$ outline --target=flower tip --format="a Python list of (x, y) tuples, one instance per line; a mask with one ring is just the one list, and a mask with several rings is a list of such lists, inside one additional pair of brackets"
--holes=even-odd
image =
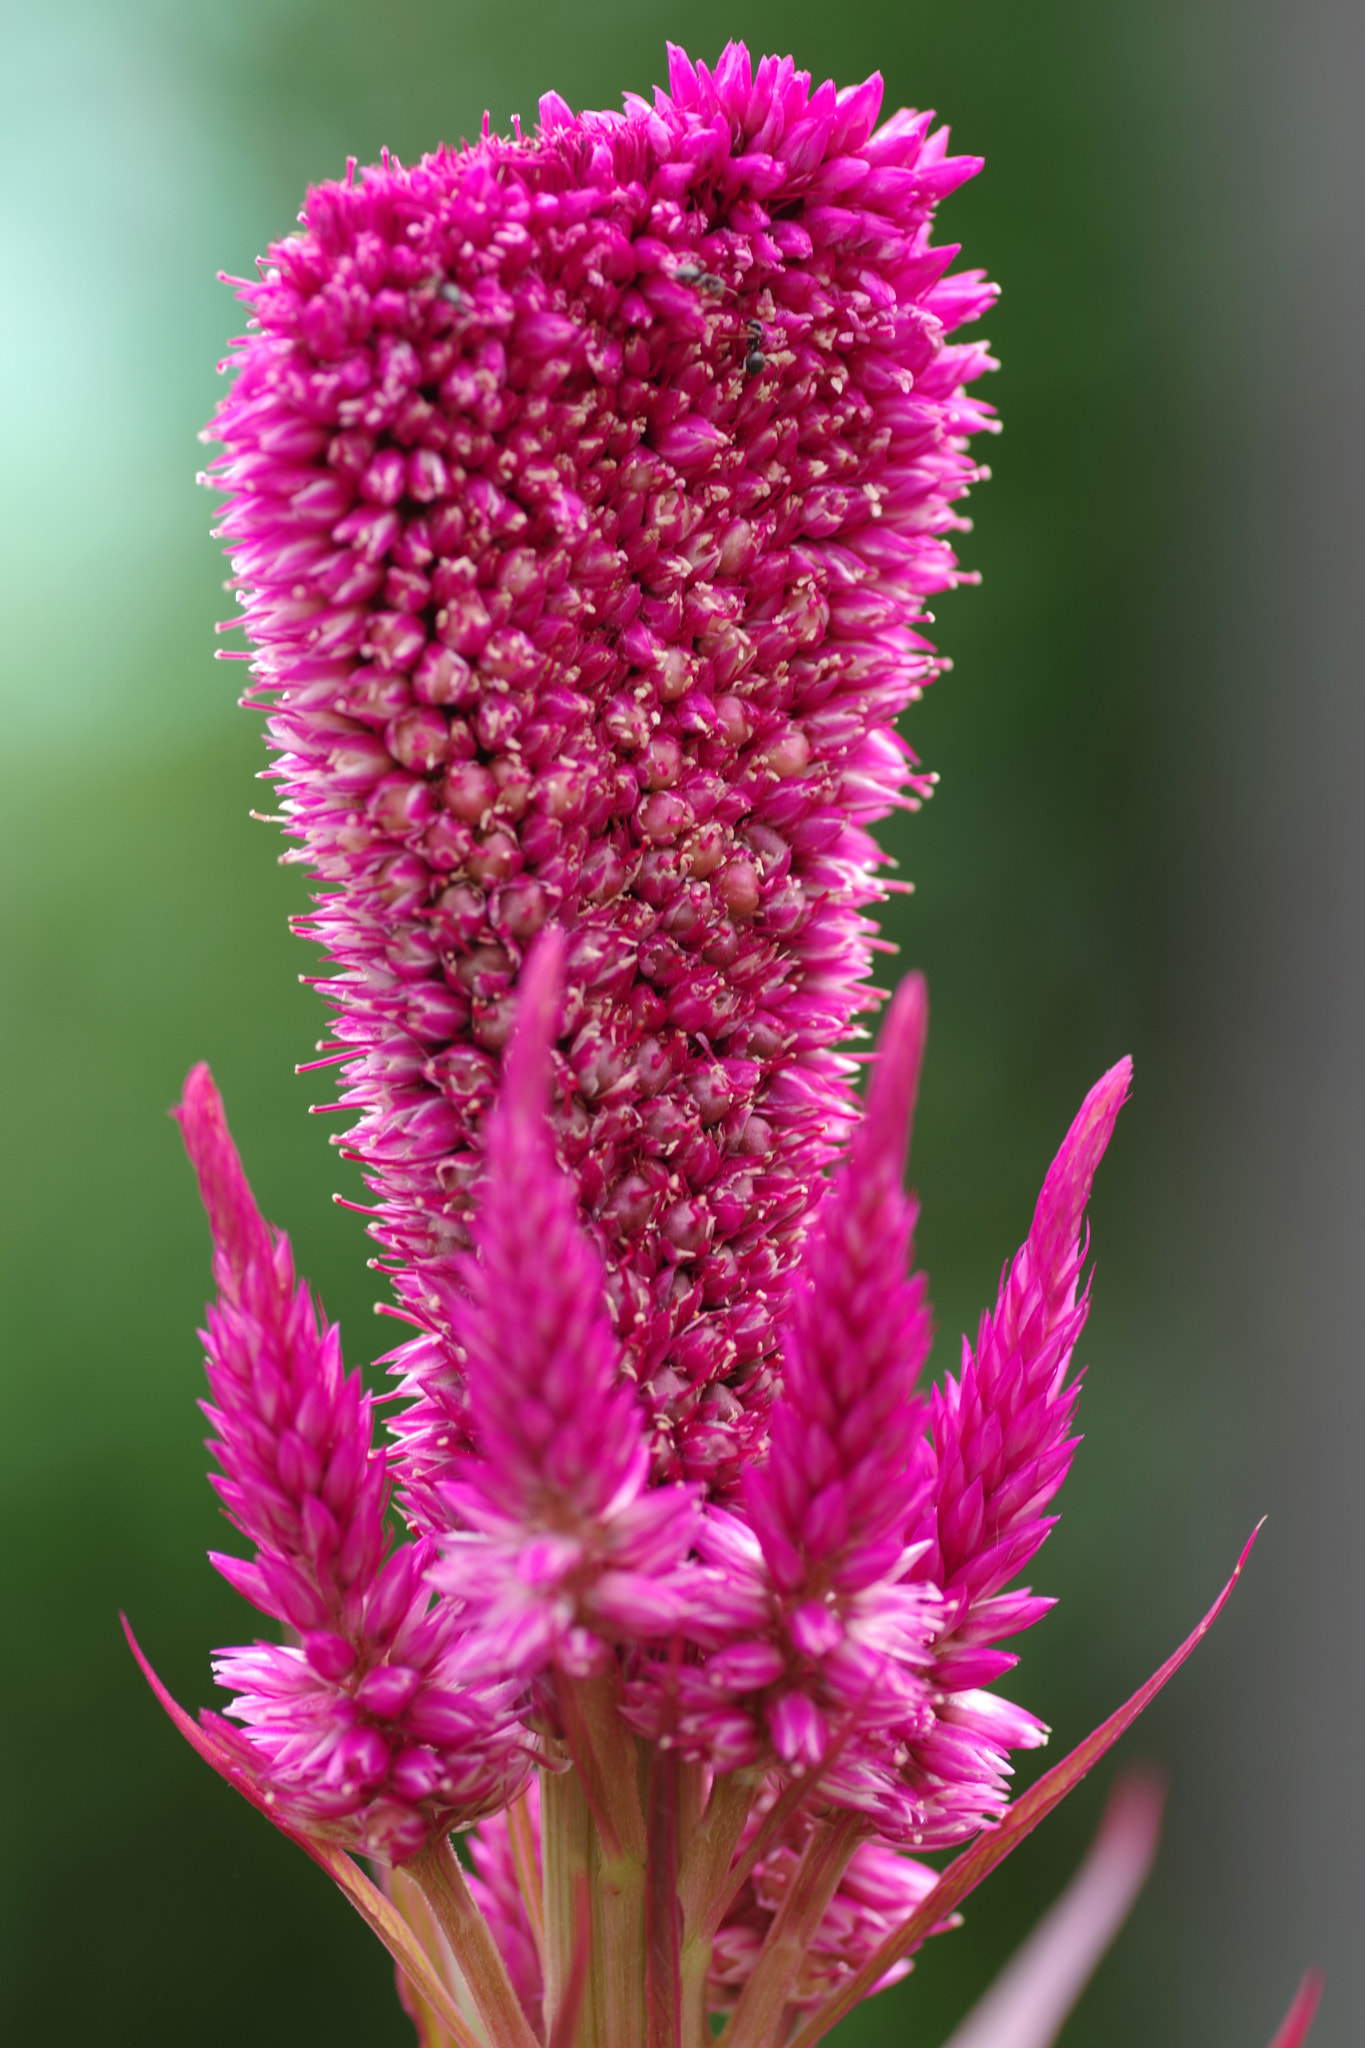
[(221, 1098), (214, 1082), (209, 1064), (203, 1060), (190, 1069), (185, 1080), (180, 1101), (167, 1112), (186, 1130), (215, 1118), (221, 1125), (224, 1121)]
[(1096, 1172), (1108, 1146), (1119, 1112), (1131, 1091), (1132, 1061), (1127, 1055), (1107, 1071), (1087, 1094), (1047, 1175), (1039, 1197), (1032, 1235), (1047, 1262), (1066, 1257), (1075, 1244)]
[(555, 1034), (564, 979), (566, 945), (561, 931), (553, 925), (543, 930), (531, 950), (519, 980), (515, 1023), (506, 1059), (506, 1099), (520, 1110), (535, 1108), (543, 1111), (548, 1077), (549, 1055)]
[(252, 1261), (271, 1258), (270, 1235), (253, 1197), (229, 1130), (222, 1100), (207, 1063), (200, 1062), (188, 1074), (180, 1102), (170, 1112), (179, 1125), (184, 1145), (197, 1179), (217, 1255), (215, 1267), (221, 1285), (239, 1281)]
[(1119, 1774), (1111, 1789), (1096, 1838), (1095, 1849), (1112, 1852), (1116, 1860), (1140, 1873), (1139, 1883), (1151, 1867), (1160, 1839), (1168, 1782), (1166, 1775), (1154, 1768), (1140, 1766)]
[(1269, 2048), (1300, 2048), (1307, 2039), (1321, 1998), (1325, 1980), (1322, 1971), (1312, 1969), (1305, 1973), (1287, 2013)]
[(904, 977), (894, 994), (879, 1036), (864, 1123), (865, 1143), (879, 1153), (893, 1144), (899, 1145), (901, 1172), (908, 1154), (911, 1122), (927, 1038), (928, 1020), (927, 984), (923, 975), (917, 972)]

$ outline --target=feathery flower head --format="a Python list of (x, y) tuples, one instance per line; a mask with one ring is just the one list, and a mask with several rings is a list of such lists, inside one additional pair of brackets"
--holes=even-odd
[(680, 1566), (693, 1544), (696, 1487), (678, 1484), (646, 1491), (649, 1465), (644, 1416), (606, 1316), (603, 1266), (579, 1226), (574, 1186), (554, 1161), (547, 1116), (549, 1049), (560, 998), (563, 943), (557, 931), (545, 932), (526, 965), (501, 1095), (485, 1129), (486, 1186), (474, 1230), (475, 1250), (457, 1261), (463, 1292), (456, 1302), (452, 1333), (462, 1358), (474, 1448), (440, 1490), (450, 1532), (432, 1582), (462, 1605), (461, 1669), (527, 1675), (555, 1661), (582, 1674), (604, 1668), (611, 1639), (665, 1636), (685, 1612)]
[[(1002, 1646), (1050, 1603), (1010, 1584), (1041, 1543), (1073, 1452), (1085, 1205), (1130, 1078), (1122, 1061), (1088, 1095), (958, 1377), (919, 1393), (931, 1327), (903, 1179), (928, 1011), (916, 976), (891, 1001), (862, 1120), (849, 1085), (882, 882), (871, 823), (930, 789), (893, 722), (941, 665), (922, 633), (925, 597), (961, 579), (948, 541), (990, 411), (966, 395), (989, 356), (946, 339), (995, 293), (930, 241), (936, 202), (977, 168), (916, 113), (876, 126), (880, 80), (845, 92), (731, 44), (713, 73), (671, 50), (669, 92), (582, 117), (548, 94), (535, 136), (492, 137), (318, 188), (254, 285), (214, 466), (288, 828), (324, 889), (306, 926), (331, 955), (336, 1063), (408, 1341), (391, 1359), (406, 1404), (377, 1448), (369, 1398), (252, 1198), (206, 1067), (192, 1073), (178, 1114), (210, 1217), (218, 1292), (205, 1335), (219, 1497), (253, 1555), (213, 1561), (287, 1636), (218, 1654), (233, 1720), (185, 1715), (132, 1645), (162, 1703), (201, 1754), (329, 1872), (394, 1955), (401, 1999), (428, 2048), (683, 2048), (726, 2012), (725, 2048), (812, 2048), (857, 1999), (895, 1980), (976, 1885), (1104, 1753), (1190, 1653), (1232, 1590), (1127, 1704), (1011, 1805), (1010, 1755), (1047, 1731), (990, 1688), (1016, 1660)], [(1149, 1787), (1107, 1821), (1100, 1848), (970, 2036), (978, 2048), (1045, 2048), (1148, 1867), (1160, 1800)], [(1302, 2040), (1317, 1991), (1306, 1981), (1281, 2038)], [(974, 1844), (938, 1874), (903, 1851)], [(385, 1519), (395, 1478), (411, 1538), (393, 1546)], [(473, 1826), (471, 1879), (449, 1846), (452, 1827)], [(386, 1867), (379, 1887), (347, 1851)]]
[[(780, 1340), (782, 1374), (765, 1461), (745, 1470), (740, 1513), (713, 1508), (697, 1544), (711, 1570), (710, 1599), (695, 1605), (692, 1636), (715, 1653), (680, 1673), (651, 1668), (633, 1690), (639, 1724), (657, 1734), (663, 1712), (677, 1712), (679, 1738), (713, 1762), (752, 1764), (769, 1755), (798, 1771), (821, 1764), (840, 1726), (866, 1735), (929, 1721), (929, 1695), (922, 1678), (939, 1613), (933, 1592), (900, 1583), (913, 1559), (904, 1542), (924, 1482), (916, 1475), (927, 1408), (914, 1389), (929, 1348), (930, 1328), (923, 1276), (906, 1276), (915, 1208), (902, 1189), (910, 1122), (928, 1023), (924, 981), (913, 975), (902, 984), (883, 1024), (869, 1101), (847, 1163), (831, 1186), (805, 1246)], [(869, 1789), (845, 1757), (828, 1772), (822, 1790), (834, 1798), (844, 1785), (858, 1804), (868, 1803)]]
[(190, 1074), (177, 1116), (208, 1212), (219, 1292), (204, 1332), (217, 1491), (232, 1525), (256, 1548), (253, 1560), (214, 1554), (212, 1561), (238, 1592), (296, 1633), (299, 1647), (263, 1642), (218, 1653), (216, 1676), (236, 1697), (228, 1711), (250, 1729), (249, 1766), (268, 1787), (271, 1804), (295, 1825), (385, 1855), (410, 1854), (441, 1830), (504, 1803), (526, 1776), (527, 1758), (507, 1713), (507, 1687), (456, 1687), (450, 1665), (455, 1633), (450, 1614), (434, 1607), (426, 1578), (433, 1552), (425, 1540), (388, 1551), (384, 1519), (390, 1488), (385, 1452), (372, 1444), (371, 1399), (342, 1364), (339, 1335), (295, 1282), (288, 1240), (270, 1232), (253, 1200), (208, 1068)]
[(712, 1505), (696, 1542), (709, 1582), (684, 1626), (704, 1654), (677, 1671), (649, 1663), (628, 1689), (633, 1725), (656, 1738), (670, 1724), (687, 1751), (724, 1770), (762, 1764), (818, 1773), (820, 1801), (867, 1814), (887, 1841), (931, 1849), (963, 1841), (1006, 1807), (1011, 1750), (1039, 1746), (1048, 1733), (1036, 1717), (984, 1688), (1017, 1660), (994, 1645), (1032, 1623), (1051, 1604), (1025, 1591), (992, 1598), (1042, 1543), (1050, 1523), (1038, 1512), (1063, 1480), (1077, 1441), (1070, 1433), (1079, 1383), (1065, 1378), (1088, 1303), (1076, 1300), (1085, 1202), (1130, 1081), (1124, 1060), (1091, 1090), (1045, 1179), (1029, 1238), (1008, 1270), (994, 1317), (983, 1318), (977, 1363), (926, 1401), (915, 1389), (931, 1340), (923, 1277), (906, 1273), (916, 1208), (901, 1186), (927, 1025), (925, 985), (914, 975), (902, 983), (885, 1019), (865, 1116), (805, 1244), (780, 1339), (781, 1376), (765, 1462), (745, 1472), (739, 1513)]
[(825, 1166), (843, 1146), (853, 1107), (842, 1044), (864, 1004), (880, 856), (867, 825), (930, 789), (892, 723), (940, 666), (920, 631), (925, 597), (961, 579), (947, 536), (977, 469), (967, 439), (992, 421), (966, 388), (991, 362), (983, 347), (946, 339), (995, 299), (978, 271), (946, 275), (956, 249), (930, 243), (936, 202), (977, 170), (922, 113), (876, 125), (880, 79), (845, 92), (731, 44), (713, 73), (670, 51), (670, 92), (581, 117), (547, 94), (534, 136), (494, 137), (312, 190), (299, 233), (272, 247), (262, 282), (241, 286), (253, 317), (215, 426), (223, 514), (290, 832), (328, 890), (307, 927), (334, 960), (335, 1053), (357, 1121), (344, 1139), (379, 1197), (372, 1224), (417, 1337), (396, 1356), (412, 1401), (400, 1430), (403, 1476), (420, 1515), (468, 1418), (450, 1325), (492, 1099), (527, 944), (547, 921), (566, 932), (566, 997), (556, 1043), (555, 1141), (607, 1269), (612, 1320), (647, 1407), (654, 1472), (728, 1492), (764, 1437), (782, 1292)]

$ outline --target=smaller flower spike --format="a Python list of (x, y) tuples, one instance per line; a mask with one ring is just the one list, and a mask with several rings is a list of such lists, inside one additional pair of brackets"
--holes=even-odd
[(961, 1377), (948, 1376), (933, 1396), (932, 1431), (937, 1467), (932, 1499), (917, 1534), (931, 1545), (921, 1569), (958, 1605), (954, 1642), (941, 1650), (940, 1676), (957, 1685), (986, 1683), (1013, 1661), (982, 1647), (1028, 1625), (1050, 1604), (1023, 1593), (993, 1599), (1040, 1547), (1053, 1522), (1041, 1512), (1063, 1483), (1079, 1440), (1071, 1432), (1081, 1381), (1065, 1377), (1088, 1312), (1089, 1292), (1076, 1293), (1088, 1243), (1081, 1226), (1092, 1183), (1131, 1083), (1131, 1062), (1125, 1057), (1091, 1089), (1045, 1179), (1028, 1238), (1003, 1277), (995, 1312), (982, 1317), (975, 1355), (964, 1338)]
[(442, 1488), (452, 1529), (431, 1580), (464, 1602), (467, 1633), (460, 1654), (465, 1671), (532, 1674), (555, 1662), (580, 1675), (604, 1669), (611, 1640), (667, 1637), (684, 1615), (681, 1567), (696, 1527), (696, 1486), (669, 1485), (650, 1491), (645, 1418), (631, 1380), (621, 1378), (619, 1349), (607, 1319), (604, 1271), (577, 1219), (575, 1189), (554, 1161), (548, 1116), (550, 1052), (563, 976), (563, 940), (553, 929), (538, 942), (523, 974), (504, 1087), (486, 1132), (487, 1179), (475, 1229), (475, 1250), (459, 1262), (464, 1293), (451, 1304), (455, 1338), (466, 1359), (470, 1426), (476, 1452)]
[(239, 1694), (229, 1712), (247, 1724), (269, 1801), (295, 1826), (398, 1861), (419, 1851), (434, 1834), (505, 1800), (525, 1774), (525, 1759), (505, 1700), (495, 1692), (454, 1691), (446, 1681), (456, 1632), (453, 1616), (433, 1611), (423, 1576), (430, 1545), (400, 1546), (385, 1559), (388, 1486), (383, 1451), (372, 1448), (371, 1403), (357, 1375), (345, 1376), (337, 1328), (320, 1320), (304, 1286), (296, 1286), (287, 1238), (272, 1234), (255, 1205), (206, 1065), (190, 1074), (177, 1116), (209, 1215), (219, 1293), (205, 1332), (214, 1454), (222, 1470), (213, 1482), (234, 1525), (257, 1547), (254, 1560), (213, 1555), (221, 1574), (259, 1608), (299, 1632), (300, 1647), (260, 1642), (220, 1653), (215, 1675)]
[(903, 1583), (917, 1553), (905, 1548), (905, 1528), (925, 1484), (921, 1444), (928, 1406), (914, 1391), (931, 1339), (923, 1277), (907, 1275), (916, 1206), (902, 1189), (911, 1116), (927, 1028), (927, 998), (922, 977), (903, 982), (886, 1019), (867, 1110), (847, 1164), (824, 1197), (781, 1339), (784, 1381), (773, 1410), (769, 1459), (744, 1475), (743, 1504), (749, 1523), (723, 1509), (710, 1509), (698, 1545), (715, 1590), (692, 1634), (712, 1655), (675, 1673), (648, 1672), (630, 1691), (630, 1712), (652, 1733), (673, 1710), (680, 1739), (722, 1770), (774, 1757), (797, 1774), (822, 1765), (821, 1795), (837, 1804), (871, 1809), (890, 1788), (864, 1752), (870, 1739), (888, 1764), (906, 1729), (927, 1736), (934, 1720), (923, 1673), (939, 1621), (937, 1595), (924, 1585)]
[(923, 1275), (907, 1275), (917, 1206), (902, 1191), (912, 1114), (927, 1031), (927, 994), (922, 976), (904, 980), (886, 1017), (868, 1103), (847, 1164), (821, 1208), (783, 1335), (783, 1384), (772, 1414), (770, 1454), (764, 1467), (744, 1474), (745, 1503), (774, 1582), (785, 1593), (820, 1602), (835, 1592), (852, 1592), (885, 1577), (903, 1551), (907, 1490), (926, 1413), (914, 1390), (930, 1347), (931, 1327)]

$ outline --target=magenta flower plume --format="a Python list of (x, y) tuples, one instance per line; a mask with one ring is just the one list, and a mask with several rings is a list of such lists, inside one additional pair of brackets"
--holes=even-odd
[[(1030, 1232), (955, 1379), (921, 1392), (932, 1327), (904, 1173), (928, 1023), (924, 981), (912, 975), (889, 1001), (862, 1114), (851, 1085), (885, 880), (871, 825), (932, 788), (894, 722), (940, 670), (924, 600), (962, 578), (950, 543), (992, 413), (967, 393), (991, 358), (948, 337), (991, 305), (996, 289), (932, 241), (937, 202), (977, 169), (923, 113), (878, 120), (880, 79), (844, 92), (732, 43), (712, 72), (670, 49), (668, 92), (579, 116), (549, 93), (536, 127), (320, 185), (252, 284), (212, 465), (286, 826), (321, 889), (302, 928), (324, 947), (340, 1095), (406, 1341), (384, 1363), (398, 1380), (387, 1450), (373, 1444), (371, 1399), (251, 1195), (206, 1067), (191, 1074), (178, 1115), (210, 1217), (218, 1292), (205, 1335), (218, 1495), (252, 1554), (213, 1562), (286, 1636), (218, 1653), (234, 1720), (185, 1714), (132, 1643), (155, 1693), (195, 1750), (326, 1870), (387, 1946), (422, 2048), (685, 2048), (725, 2013), (724, 2048), (813, 2048), (855, 2001), (904, 1975), (917, 1948), (1098, 1761), (1192, 1652), (1232, 1590), (1118, 1711), (1011, 1803), (1011, 1753), (1047, 1739), (1039, 1720), (989, 1689), (1016, 1661), (1002, 1645), (1050, 1604), (1013, 1583), (1043, 1540), (1074, 1449), (1088, 1193), (1130, 1081), (1124, 1060), (1093, 1088), (1045, 1180)], [(1108, 1841), (977, 2020), (979, 2048), (1042, 2048), (1140, 1884), (1155, 1834), (1150, 1799), (1142, 1825)], [(977, 1839), (939, 1873), (912, 1856)], [(1300, 2041), (1316, 1994), (1308, 1984), (1285, 2025)], [(394, 1488), (410, 1539), (394, 1544), (386, 1523)], [(379, 1886), (349, 1851), (392, 1866)], [(472, 1875), (450, 1845), (469, 1829)]]
[(549, 1052), (560, 995), (563, 941), (547, 930), (524, 971), (501, 1097), (485, 1128), (486, 1175), (472, 1251), (457, 1261), (462, 1292), (452, 1300), (452, 1330), (463, 1356), (474, 1454), (461, 1460), (442, 1490), (449, 1533), (431, 1580), (464, 1605), (461, 1669), (530, 1674), (555, 1661), (579, 1673), (602, 1668), (610, 1639), (666, 1636), (685, 1612), (680, 1567), (692, 1546), (698, 1489), (677, 1484), (647, 1491), (649, 1460), (643, 1415), (634, 1384), (620, 1376), (620, 1353), (606, 1315), (604, 1269), (579, 1226), (574, 1186), (555, 1163), (547, 1119)]
[(924, 597), (960, 579), (947, 536), (977, 469), (967, 438), (992, 422), (965, 387), (991, 365), (984, 347), (945, 338), (992, 303), (996, 289), (930, 242), (935, 204), (977, 169), (924, 114), (898, 114), (874, 133), (881, 80), (845, 92), (731, 44), (713, 73), (670, 52), (670, 94), (579, 117), (548, 94), (535, 137), (479, 142), (311, 192), (301, 233), (273, 246), (262, 282), (241, 287), (254, 319), (214, 429), (226, 452), (214, 468), (289, 828), (328, 889), (308, 927), (337, 965), (323, 991), (338, 1012), (334, 1050), (357, 1121), (342, 1142), (364, 1164), (401, 1306), (423, 1331), (398, 1358), (419, 1415), (402, 1453), (419, 1502), (451, 1443), (445, 1398), (460, 1372), (447, 1315), (525, 946), (549, 919), (567, 933), (557, 1144), (608, 1272), (611, 1314), (649, 1415), (654, 1473), (727, 1491), (763, 1441), (783, 1283), (853, 1107), (842, 1044), (863, 1004), (873, 931), (862, 910), (883, 893), (869, 822), (930, 789), (891, 723), (939, 666), (921, 631)]
[(923, 1276), (908, 1274), (916, 1205), (902, 1192), (910, 1129), (927, 1029), (927, 996), (921, 976), (903, 981), (884, 1024), (865, 1117), (858, 1129), (847, 1165), (821, 1209), (783, 1331), (781, 1393), (773, 1409), (770, 1451), (763, 1467), (745, 1473), (744, 1502), (775, 1586), (819, 1602), (884, 1578), (902, 1554), (916, 1450), (927, 1412), (914, 1390), (930, 1348), (931, 1327)]
[(344, 1375), (338, 1331), (320, 1318), (304, 1287), (296, 1286), (287, 1238), (271, 1233), (254, 1203), (207, 1066), (192, 1071), (177, 1115), (210, 1219), (218, 1295), (205, 1332), (216, 1486), (232, 1524), (256, 1547), (253, 1560), (214, 1554), (218, 1570), (257, 1607), (299, 1633), (300, 1648), (264, 1643), (219, 1653), (217, 1677), (238, 1694), (228, 1712), (245, 1723), (270, 1800), (292, 1825), (391, 1857), (413, 1854), (442, 1828), (505, 1800), (525, 1775), (527, 1760), (496, 1691), (456, 1693), (444, 1678), (454, 1639), (451, 1615), (435, 1612), (423, 1577), (432, 1553), (426, 1542), (387, 1551), (384, 1517), (389, 1487), (384, 1451), (372, 1446), (371, 1402), (356, 1374)]
[[(851, 1722), (863, 1731), (928, 1717), (928, 1693), (914, 1666), (925, 1664), (938, 1616), (933, 1593), (894, 1584), (908, 1565), (904, 1542), (927, 1408), (914, 1389), (929, 1348), (930, 1328), (923, 1278), (906, 1276), (916, 1209), (901, 1186), (928, 1017), (924, 982), (914, 975), (903, 983), (886, 1017), (867, 1109), (847, 1164), (829, 1190), (806, 1248), (781, 1339), (782, 1377), (766, 1461), (744, 1474), (741, 1514), (713, 1508), (697, 1542), (712, 1573), (712, 1594), (691, 1633), (714, 1652), (700, 1667), (646, 1673), (632, 1691), (632, 1711), (655, 1733), (672, 1712), (681, 1738), (719, 1765), (753, 1764), (768, 1753), (800, 1770), (823, 1761), (833, 1733)], [(823, 1789), (852, 1782), (836, 1769)], [(867, 1804), (867, 1787), (856, 1785), (854, 1803)]]
[(1042, 1513), (1066, 1477), (1079, 1440), (1072, 1432), (1081, 1381), (1065, 1378), (1088, 1312), (1089, 1289), (1076, 1298), (1087, 1246), (1081, 1230), (1092, 1181), (1131, 1083), (1131, 1062), (1124, 1058), (1089, 1092), (1043, 1184), (1028, 1238), (1003, 1276), (995, 1313), (982, 1315), (975, 1354), (964, 1337), (960, 1377), (948, 1375), (932, 1395), (932, 1435), (936, 1468), (931, 1499), (917, 1534), (930, 1545), (922, 1569), (946, 1594), (953, 1617), (939, 1653), (939, 1682), (982, 1684), (1011, 1666), (1013, 1656), (984, 1647), (1031, 1624), (1052, 1603), (1023, 1592), (996, 1597), (1038, 1550), (1055, 1520)]
[[(1079, 1232), (1091, 1182), (1127, 1089), (1130, 1065), (1123, 1061), (1093, 1089), (1046, 1178), (1029, 1240), (1004, 1281), (1001, 1308), (982, 1324), (987, 1396), (999, 1406), (992, 1431), (978, 1409), (965, 1449), (953, 1432), (978, 1396), (976, 1365), (926, 1401), (914, 1391), (931, 1339), (923, 1278), (906, 1275), (916, 1208), (901, 1186), (927, 1017), (923, 983), (915, 976), (903, 984), (887, 1015), (864, 1123), (811, 1232), (782, 1336), (782, 1376), (766, 1463), (745, 1474), (742, 1515), (712, 1507), (697, 1543), (713, 1577), (710, 1600), (690, 1633), (706, 1654), (677, 1673), (647, 1669), (629, 1692), (636, 1725), (656, 1735), (671, 1711), (680, 1738), (720, 1769), (771, 1760), (798, 1772), (819, 1768), (821, 1800), (865, 1812), (880, 1835), (904, 1846), (937, 1848), (963, 1841), (1007, 1805), (1011, 1750), (1040, 1745), (1048, 1733), (1036, 1717), (984, 1688), (1017, 1660), (992, 1644), (1026, 1626), (1051, 1603), (1026, 1592), (992, 1598), (1041, 1542), (1049, 1524), (1037, 1514), (1063, 1477), (1076, 1445), (1069, 1433), (1076, 1395), (1064, 1378), (1087, 1304), (1075, 1298), (1084, 1251)], [(989, 1504), (945, 1563), (938, 1525), (959, 1533), (967, 1465)], [(1008, 1442), (1016, 1468), (981, 1465), (981, 1445)]]

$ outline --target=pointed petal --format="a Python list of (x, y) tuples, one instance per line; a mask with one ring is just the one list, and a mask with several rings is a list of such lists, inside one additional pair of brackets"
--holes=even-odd
[(243, 1283), (253, 1268), (269, 1269), (273, 1249), (269, 1230), (259, 1211), (228, 1128), (223, 1104), (207, 1063), (200, 1063), (187, 1075), (181, 1103), (170, 1112), (179, 1125), (188, 1156), (195, 1171), (213, 1237), (215, 1277), (226, 1298), (239, 1300)]
[(1159, 1838), (1165, 1787), (1160, 1780), (1135, 1773), (1119, 1779), (1111, 1793), (1095, 1842), (1069, 1885), (950, 2038), (946, 2048), (1049, 2048), (1130, 1910), (1150, 1870)]
[(632, 1383), (619, 1377), (619, 1352), (608, 1318), (604, 1270), (579, 1221), (576, 1188), (556, 1163), (546, 1111), (551, 1070), (550, 1047), (562, 982), (563, 940), (549, 927), (538, 939), (523, 972), (515, 1029), (506, 1055), (504, 1088), (486, 1123), (485, 1158), (488, 1178), (473, 1232), (478, 1253), (464, 1265), (465, 1297), (455, 1311), (456, 1332), (464, 1349), (474, 1436), (479, 1454), (461, 1477), (514, 1523), (532, 1525), (546, 1498), (567, 1501), (584, 1517), (613, 1505), (622, 1486), (638, 1494), (646, 1467), (643, 1414)]
[(533, 1133), (539, 1137), (549, 1100), (550, 1052), (561, 999), (564, 975), (565, 944), (562, 933), (552, 925), (543, 932), (530, 952), (518, 989), (516, 1023), (504, 1061), (503, 1104), (513, 1117), (530, 1124)]
[(1226, 1604), (1259, 1532), (1259, 1523), (1244, 1547), (1231, 1576), (1202, 1621), (1156, 1672), (1115, 1712), (1008, 1809), (999, 1825), (982, 1834), (970, 1848), (951, 1863), (923, 1904), (826, 2003), (795, 2033), (787, 2048), (812, 2048), (834, 2024), (867, 1995), (889, 1968), (914, 1949), (1052, 1811), (1121, 1736), (1198, 1646)]
[(205, 1725), (197, 1724), (166, 1689), (140, 1648), (125, 1615), (119, 1615), (129, 1646), (149, 1685), (172, 1721), (201, 1757), (329, 1875), (360, 1914), (454, 2038), (458, 2048), (479, 2048), (479, 2043), (402, 1915), (339, 1846), (305, 1834), (280, 1817), (252, 1762), (250, 1746), (216, 1716), (207, 1716)]
[(1087, 1094), (1043, 1183), (1030, 1235), (1030, 1246), (1038, 1273), (1049, 1276), (1065, 1267), (1072, 1255), (1095, 1174), (1131, 1086), (1132, 1062), (1126, 1056), (1108, 1070)]
[(1324, 1980), (1320, 1972), (1314, 1970), (1306, 1973), (1292, 2003), (1269, 2048), (1300, 2048), (1307, 2039), (1321, 1996)]
[(902, 1180), (909, 1154), (911, 1127), (928, 1031), (928, 987), (922, 974), (912, 973), (903, 979), (896, 990), (878, 1038), (865, 1115), (857, 1130), (852, 1149), (852, 1172), (874, 1172), (884, 1159), (891, 1164), (896, 1185)]

